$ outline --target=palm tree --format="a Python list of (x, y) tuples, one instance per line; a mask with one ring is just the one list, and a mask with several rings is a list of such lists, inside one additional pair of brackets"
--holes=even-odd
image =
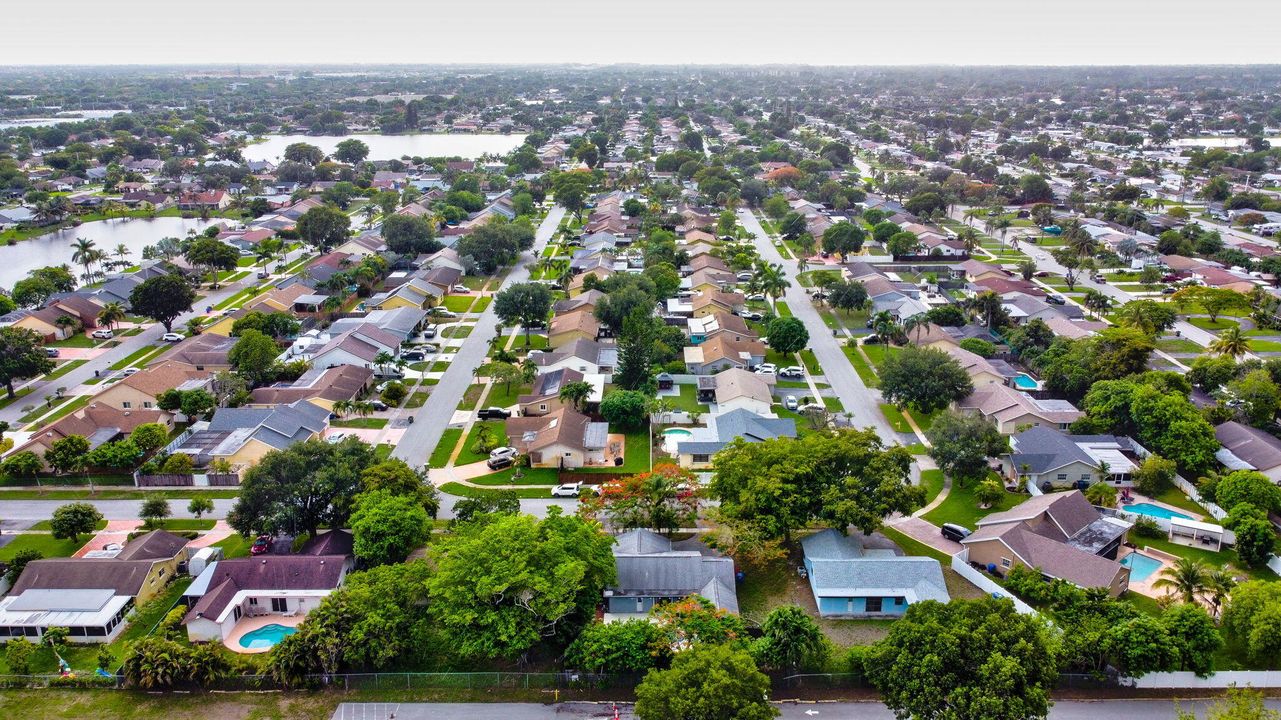
[(72, 335), (79, 331), (80, 321), (66, 314), (58, 316), (55, 320), (54, 324), (65, 331), (67, 336)]
[(335, 402), (332, 409), (334, 413), (340, 417), (345, 417), (353, 411), (355, 403), (350, 400), (340, 400)]
[(72, 260), (85, 268), (85, 274), (87, 279), (91, 277), (90, 269), (94, 259), (93, 252), (95, 248), (95, 241), (83, 238), (78, 238), (71, 244), (74, 251)]
[(131, 250), (123, 243), (119, 243), (113, 251), (114, 254), (119, 260), (120, 267), (128, 267), (129, 263), (128, 259), (131, 254)]
[(365, 224), (367, 227), (372, 225), (373, 219), (379, 212), (378, 206), (374, 203), (370, 202), (365, 205), (360, 209), (365, 219)]
[(778, 264), (760, 262), (756, 267), (753, 280), (762, 292), (776, 302), (791, 285), (784, 272), (782, 266)]
[(1224, 331), (1208, 346), (1211, 351), (1224, 356), (1238, 358), (1245, 354), (1249, 351), (1249, 338), (1243, 335), (1239, 327), (1231, 327)]
[(381, 369), (385, 370), (388, 365), (394, 363), (395, 358), (392, 354), (385, 350), (380, 350), (376, 355), (374, 359), (375, 365)]
[(992, 225), (993, 230), (999, 233), (1002, 250), (1004, 250), (1005, 246), (1006, 234), (1008, 230), (1012, 225), (1012, 220), (1002, 215), (993, 220)]
[(568, 383), (561, 388), (559, 394), (559, 399), (563, 402), (567, 402), (573, 405), (576, 410), (582, 410), (582, 405), (590, 396), (594, 388), (589, 382), (579, 381)]
[(958, 239), (962, 241), (967, 253), (971, 253), (981, 245), (980, 237), (978, 232), (975, 228), (966, 226), (962, 228), (958, 233)]
[(872, 319), (872, 329), (883, 342), (888, 344), (892, 336), (897, 332), (898, 328), (892, 315), (887, 311), (880, 311)]
[(256, 257), (263, 271), (266, 272), (266, 266), (275, 258), (277, 254), (283, 247), (283, 241), (277, 238), (268, 238), (259, 243), (256, 250)]
[(125, 319), (126, 312), (123, 306), (118, 302), (111, 302), (106, 304), (98, 314), (98, 321), (114, 329), (119, 322)]
[(921, 330), (927, 327), (930, 323), (927, 315), (922, 313), (908, 317), (903, 321), (902, 326), (905, 333), (911, 333), (915, 330), (916, 340), (919, 342)]
[(1113, 300), (1099, 291), (1092, 289), (1087, 289), (1083, 303), (1087, 309), (1091, 311), (1096, 317), (1100, 317), (1104, 313), (1111, 307)]
[(1155, 588), (1169, 588), (1172, 593), (1178, 595), (1185, 603), (1194, 603), (1199, 595), (1203, 593), (1208, 589), (1209, 569), (1207, 565), (1199, 560), (1187, 558), (1178, 558), (1173, 565), (1162, 570), (1160, 577), (1151, 584)]
[(1222, 603), (1238, 583), (1236, 577), (1225, 567), (1218, 567), (1209, 571), (1206, 582), (1209, 599), (1214, 609), (1214, 614), (1216, 618), (1220, 615)]

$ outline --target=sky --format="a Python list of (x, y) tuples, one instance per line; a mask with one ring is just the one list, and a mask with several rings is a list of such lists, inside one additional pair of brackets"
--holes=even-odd
[(167, 0), (53, 0), (49, 2), (6, 2), (0, 32), (0, 65), (141, 64), (476, 63), (926, 65), (1281, 64), (1281, 46), (1273, 35), (1281, 20), (1281, 2), (1274, 0), (830, 0), (651, 0), (624, 2), (573, 0), (223, 0), (199, 3)]

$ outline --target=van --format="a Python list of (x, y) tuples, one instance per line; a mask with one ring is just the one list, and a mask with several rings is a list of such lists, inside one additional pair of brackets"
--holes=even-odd
[(941, 527), (941, 534), (946, 538), (953, 541), (958, 542), (962, 541), (970, 535), (971, 531), (959, 525), (951, 523), (944, 523)]
[(385, 379), (402, 380), (405, 376), (404, 372), (396, 368), (377, 368), (374, 373), (374, 377), (381, 380)]

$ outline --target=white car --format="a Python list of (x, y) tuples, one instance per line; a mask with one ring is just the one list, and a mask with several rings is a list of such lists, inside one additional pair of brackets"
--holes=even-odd
[(750, 281), (753, 277), (753, 273), (744, 271), (742, 272), (738, 272), (736, 276), (739, 281)]
[(431, 313), (439, 317), (448, 318), (458, 318), (457, 314), (443, 307), (438, 306), (431, 309)]
[(334, 433), (326, 436), (326, 441), (331, 444), (337, 444), (347, 437), (345, 433)]
[(127, 377), (127, 376), (131, 376), (139, 372), (140, 372), (140, 368), (134, 367), (130, 367), (123, 370), (123, 375)]
[(489, 454), (489, 458), (510, 457), (515, 457), (519, 452), (516, 448), (508, 446), (493, 449)]
[(465, 285), (460, 284), (452, 286), (452, 292), (457, 293), (469, 293), (472, 291)]
[(793, 411), (797, 410), (798, 402), (795, 396), (787, 396), (784, 402), (784, 406), (789, 410)]
[(777, 366), (772, 363), (764, 363), (757, 366), (755, 370), (755, 374), (768, 374), (772, 375), (777, 373)]
[(781, 377), (790, 378), (804, 378), (804, 369), (799, 366), (787, 366), (778, 371), (778, 375)]
[(98, 339), (112, 339), (114, 335), (113, 331), (109, 329), (99, 329), (92, 332), (92, 337)]
[(764, 301), (766, 296), (762, 293), (757, 293), (746, 296), (747, 301)]
[(551, 497), (577, 497), (582, 489), (581, 483), (569, 483), (556, 486), (551, 491)]
[(166, 342), (181, 342), (184, 338), (183, 334), (178, 333), (170, 332), (164, 334), (161, 339)]

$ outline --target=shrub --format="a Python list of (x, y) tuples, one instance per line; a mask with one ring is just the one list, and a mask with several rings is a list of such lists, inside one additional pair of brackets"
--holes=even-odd
[(1140, 537), (1149, 538), (1162, 538), (1166, 537), (1166, 533), (1152, 518), (1141, 517), (1136, 520), (1133, 529), (1135, 534)]

